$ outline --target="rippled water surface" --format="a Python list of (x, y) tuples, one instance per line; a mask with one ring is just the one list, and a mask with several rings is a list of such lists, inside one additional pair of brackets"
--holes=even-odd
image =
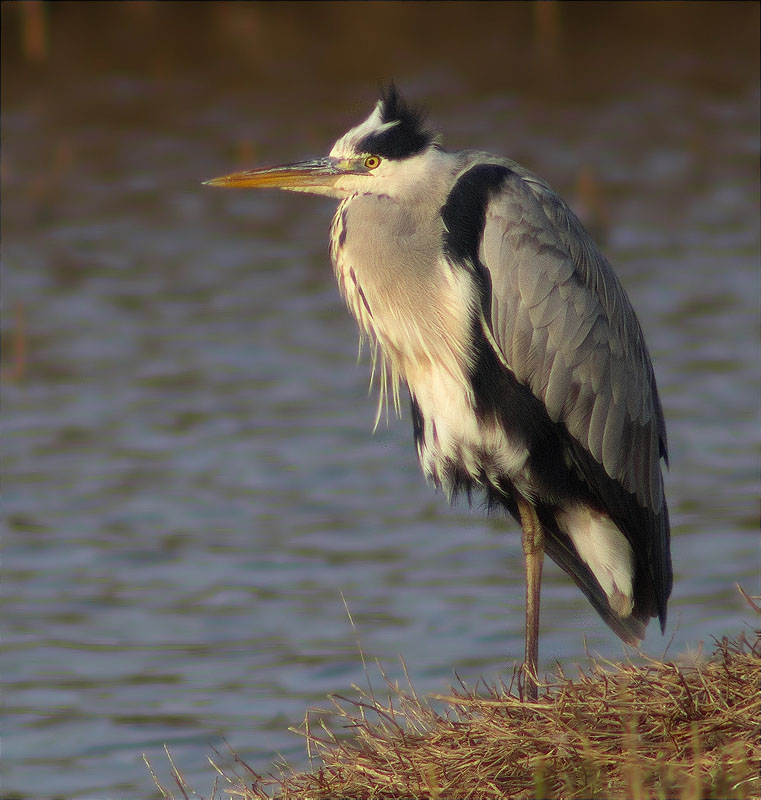
[[(690, 653), (753, 622), (734, 585), (758, 594), (758, 50), (742, 31), (757, 31), (756, 4), (711, 6), (670, 37), (670, 21), (591, 14), (584, 5), (561, 21), (559, 51), (539, 56), (526, 44), (542, 22), (505, 7), (477, 24), (462, 5), (438, 6), (441, 46), (421, 41), (425, 8), (375, 7), (378, 41), (358, 38), (365, 28), (355, 8), (338, 31), (333, 6), (203, 6), (191, 12), (148, 3), (129, 11), (108, 5), (91, 18), (83, 5), (48, 11), (50, 53), (38, 64), (22, 54), (15, 11), (3, 8), (2, 321), (4, 368), (2, 383), (4, 562), (2, 672), (5, 685), (2, 797), (132, 798), (156, 795), (140, 753), (162, 765), (164, 742), (191, 785), (206, 793), (213, 779), (204, 757), (226, 739), (253, 768), (267, 773), (278, 752), (296, 766), (306, 766), (304, 742), (287, 728), (299, 725), (307, 709), (366, 680), (357, 644), (397, 679), (402, 656), (418, 693), (443, 691), (459, 676), (469, 683), (503, 676), (523, 654), (523, 565), (517, 526), (461, 506), (450, 509), (418, 473), (407, 410), (371, 435), (375, 408), (366, 353), (357, 367), (357, 330), (340, 301), (326, 254), (333, 202), (296, 195), (213, 191), (199, 181), (238, 166), (318, 155), (370, 109), (379, 79), (393, 75), (411, 98), (426, 102), (452, 148), (473, 146), (509, 155), (543, 176), (592, 220), (639, 313), (655, 363), (672, 448), (667, 490), (672, 515), (675, 582), (665, 639), (653, 624), (643, 649), (650, 655)], [(583, 662), (585, 647), (616, 659), (623, 649), (565, 575), (551, 563), (545, 567), (540, 667)], [(333, 56), (346, 41), (357, 70), (348, 73)], [(615, 48), (602, 34), (602, 23), (626, 30)], [(724, 38), (709, 35), (718, 20), (730, 30)]]

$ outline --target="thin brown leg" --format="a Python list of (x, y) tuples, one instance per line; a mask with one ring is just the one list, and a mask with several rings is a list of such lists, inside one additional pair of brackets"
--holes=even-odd
[(540, 601), (540, 592), (544, 550), (543, 531), (534, 506), (524, 499), (519, 499), (517, 503), (522, 525), (522, 540), (525, 559), (526, 583), (526, 616), (524, 673), (527, 679), (525, 683), (528, 699), (534, 702), (537, 698), (537, 680), (538, 644)]

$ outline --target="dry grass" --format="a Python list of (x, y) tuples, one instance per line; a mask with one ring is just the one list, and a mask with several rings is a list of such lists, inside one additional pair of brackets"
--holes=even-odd
[[(334, 709), (349, 734), (338, 737), (319, 724), (320, 711), (308, 713), (304, 731), (313, 771), (298, 773), (281, 764), (279, 777), (262, 778), (233, 754), (231, 767), (217, 770), (223, 794), (215, 790), (210, 797), (230, 795), (247, 800), (275, 797), (290, 800), (333, 798), (595, 798), (734, 798), (741, 800), (760, 797), (759, 760), (761, 641), (758, 631), (754, 638), (721, 639), (710, 661), (690, 666), (651, 661), (643, 665), (592, 662), (587, 672), (572, 680), (559, 671), (543, 689), (536, 704), (520, 700), (520, 686), (494, 686), (478, 694), (464, 687), (434, 701), (447, 704), (442, 714), (409, 690), (390, 685), (382, 702), (371, 690), (355, 699), (333, 698)], [(183, 798), (191, 794), (175, 768), (173, 776)], [(176, 796), (162, 788), (165, 798)]]

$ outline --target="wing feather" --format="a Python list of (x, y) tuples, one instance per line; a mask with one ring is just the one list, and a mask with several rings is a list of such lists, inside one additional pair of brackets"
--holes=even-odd
[(567, 365), (563, 354), (557, 353), (555, 357), (547, 379), (544, 401), (547, 408), (555, 411), (556, 417), (551, 410), (549, 415), (554, 422), (558, 422), (564, 408), (564, 403), (572, 383), (572, 371)]
[[(563, 422), (571, 436), (603, 466), (607, 475), (635, 494), (640, 504), (658, 513), (662, 504), (662, 480), (658, 455), (666, 453), (665, 428), (652, 369), (639, 324), (626, 295), (612, 269), (573, 214), (550, 188), (531, 176), (509, 169), (499, 192), (493, 193), (487, 208), (479, 256), (491, 282), (491, 328), (494, 339), (518, 379), (527, 384), (544, 403), (551, 418)], [(624, 438), (629, 450), (621, 449)]]
[[(533, 337), (533, 327), (531, 326), (528, 309), (519, 302), (519, 295), (515, 295), (514, 300), (514, 313), (509, 316), (505, 315), (505, 324), (513, 323), (511, 342), (508, 342), (508, 335), (509, 327), (503, 328), (506, 332), (505, 345), (512, 348), (507, 363), (524, 363), (528, 361), (531, 344)], [(498, 314), (495, 318), (501, 320), (502, 315)]]

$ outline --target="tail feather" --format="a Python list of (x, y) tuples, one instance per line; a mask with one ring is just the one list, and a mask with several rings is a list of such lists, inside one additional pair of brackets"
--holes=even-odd
[(545, 533), (545, 551), (574, 581), (606, 624), (626, 643), (636, 647), (645, 636), (646, 627), (651, 617), (656, 615), (657, 611), (648, 604), (635, 603), (632, 613), (627, 616), (620, 616), (611, 606), (607, 595), (589, 567), (580, 558), (568, 537), (560, 531), (554, 521), (550, 522), (545, 517), (542, 521)]

